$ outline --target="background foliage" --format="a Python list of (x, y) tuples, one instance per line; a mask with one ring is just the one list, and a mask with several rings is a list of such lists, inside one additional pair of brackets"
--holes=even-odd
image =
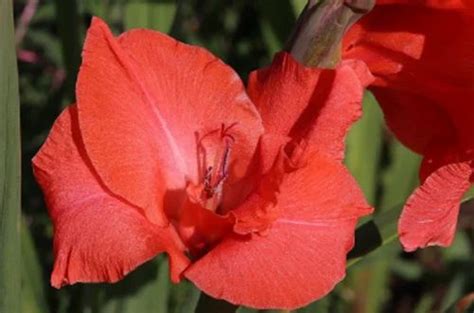
[[(169, 282), (166, 263), (161, 257), (144, 265), (116, 285), (76, 285), (58, 290), (49, 287), (49, 277), (52, 267), (52, 229), (39, 189), (33, 179), (30, 160), (44, 140), (53, 122), (63, 108), (74, 100), (74, 88), (85, 30), (94, 14), (106, 20), (116, 34), (133, 27), (143, 27), (161, 30), (185, 42), (204, 46), (237, 70), (244, 80), (250, 71), (269, 63), (274, 52), (281, 49), (304, 5), (305, 0), (250, 0), (230, 1), (208, 0), (157, 1), (95, 0), (14, 0), (15, 33), (11, 24), (12, 0), (0, 0), (0, 206), (0, 313), (147, 313), (230, 312), (236, 309), (225, 303), (213, 302), (189, 283), (173, 285)], [(368, 200), (378, 208), (374, 219), (358, 228), (356, 248), (351, 252), (347, 277), (328, 297), (296, 312), (392, 312), (409, 313), (455, 311), (453, 304), (462, 297), (474, 291), (474, 221), (472, 204), (466, 203), (456, 241), (450, 249), (431, 248), (411, 254), (402, 253), (396, 238), (396, 222), (401, 205), (417, 183), (418, 157), (399, 144), (384, 127), (382, 114), (371, 94), (367, 93), (364, 104), (364, 117), (352, 130), (347, 142), (347, 164), (363, 188)], [(17, 119), (16, 66), (14, 59), (15, 45), (18, 61), (21, 114), (22, 179), (21, 260), (19, 254), (19, 180)], [(239, 313), (258, 312), (247, 308), (238, 308)], [(21, 274), (21, 309), (18, 300)]]

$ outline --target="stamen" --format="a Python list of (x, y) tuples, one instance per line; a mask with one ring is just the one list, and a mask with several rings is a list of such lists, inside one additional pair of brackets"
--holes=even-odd
[(225, 140), (224, 143), (225, 144), (223, 152), (220, 158), (216, 158), (216, 169), (217, 170), (213, 171), (214, 167), (210, 166), (207, 171), (204, 181), (205, 190), (207, 194), (208, 198), (212, 197), (217, 190), (219, 190), (225, 180), (228, 176), (228, 172), (229, 162), (231, 152), (232, 142), (231, 140)]
[(221, 176), (223, 177), (227, 177), (227, 172), (229, 164), (229, 160), (232, 149), (232, 145), (234, 141), (233, 137), (232, 140), (233, 141), (225, 140), (225, 146), (222, 161), (221, 172)]
[(211, 166), (207, 168), (204, 180), (204, 187), (203, 191), (206, 195), (207, 199), (212, 198), (212, 197), (214, 193), (213, 187), (211, 182), (212, 178), (212, 166)]
[[(221, 201), (223, 185), (229, 175), (228, 171), (232, 149), (235, 139), (228, 131), (238, 123), (234, 123), (227, 127), (223, 123), (220, 129), (215, 130), (208, 133), (199, 140), (198, 145), (198, 149), (203, 155), (205, 161), (212, 161), (207, 158), (209, 156), (204, 139), (214, 136), (218, 136), (214, 139), (214, 144), (210, 145), (218, 151), (214, 150), (213, 157), (213, 163), (210, 167), (205, 164), (201, 164), (205, 169), (200, 173), (204, 172), (202, 184), (202, 200), (204, 206), (211, 210), (215, 210)], [(217, 145), (215, 144), (217, 139)]]

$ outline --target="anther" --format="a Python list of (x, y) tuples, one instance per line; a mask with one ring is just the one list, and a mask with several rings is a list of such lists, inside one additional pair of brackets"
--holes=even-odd
[(212, 197), (214, 193), (214, 189), (211, 182), (212, 178), (212, 171), (213, 167), (211, 166), (206, 169), (206, 173), (204, 179), (204, 186), (203, 190), (207, 199), (212, 198)]

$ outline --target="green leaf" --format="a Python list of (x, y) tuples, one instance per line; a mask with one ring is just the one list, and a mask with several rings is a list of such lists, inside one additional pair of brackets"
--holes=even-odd
[(468, 190), (464, 196), (464, 198), (466, 201), (469, 200), (473, 199), (474, 197), (474, 186), (472, 187)]
[(195, 313), (233, 313), (237, 311), (238, 307), (223, 300), (215, 299), (209, 296), (204, 293), (202, 293), (195, 311)]
[(364, 97), (363, 106), (363, 116), (354, 126), (350, 131), (347, 141), (347, 152), (345, 162), (353, 175), (361, 187), (369, 203), (375, 204), (375, 196), (377, 188), (377, 175), (379, 167), (379, 163), (382, 146), (382, 130), (383, 120), (382, 113), (374, 97), (370, 92), (366, 92)]
[[(383, 116), (380, 108), (374, 97), (370, 92), (366, 92), (364, 96), (363, 107), (363, 116), (350, 131), (347, 141), (347, 152), (345, 162), (353, 175), (361, 187), (369, 203), (374, 206), (376, 205), (376, 195), (379, 183), (380, 161), (383, 140)], [(369, 299), (374, 296), (380, 298), (380, 294), (373, 294), (381, 291), (378, 289), (370, 288), (372, 284), (381, 282), (376, 275), (365, 268), (349, 272), (348, 279), (357, 297), (363, 297)], [(380, 245), (382, 240), (375, 225), (369, 222), (366, 227), (359, 229), (356, 233), (356, 245), (350, 253), (348, 257), (353, 257), (363, 255), (374, 249)], [(357, 309), (362, 312), (373, 312), (372, 308), (373, 304), (371, 301), (356, 302), (355, 305), (364, 306)]]
[(87, 310), (94, 312), (107, 313), (134, 313), (138, 312), (157, 313), (169, 313), (168, 308), (169, 290), (170, 282), (168, 272), (168, 263), (165, 257), (160, 257), (141, 266), (126, 276), (124, 280), (114, 284), (88, 285), (83, 285), (84, 293), (84, 302)]
[[(397, 227), (400, 214), (406, 199), (413, 191), (417, 184), (418, 173), (421, 157), (410, 151), (394, 139), (389, 148), (391, 163), (383, 173), (383, 191), (380, 203), (375, 214), (375, 218), (359, 227), (356, 232), (356, 236), (359, 240), (356, 243), (356, 249), (359, 245), (363, 245), (364, 251), (366, 253), (390, 242), (397, 238)], [(370, 236), (359, 236), (364, 233), (370, 233)]]
[(175, 1), (167, 0), (161, 0), (153, 2), (130, 2), (125, 5), (125, 26), (127, 29), (136, 28), (147, 28), (157, 30), (165, 33), (169, 33), (173, 24), (176, 15), (177, 5)]
[(418, 178), (419, 167), (421, 162), (421, 156), (409, 150), (399, 142), (394, 139), (389, 148), (389, 153), (391, 161), (390, 166), (383, 172), (383, 193), (380, 208), (382, 210), (391, 208), (400, 203), (404, 203), (408, 197), (414, 190), (419, 183)]
[(416, 306), (414, 310), (414, 313), (426, 313), (430, 312), (430, 310), (434, 302), (434, 298), (432, 294), (425, 294), (421, 299)]
[(355, 243), (355, 249), (360, 243), (366, 247), (370, 247), (370, 249), (365, 248), (365, 254), (354, 255), (350, 254), (350, 259), (347, 263), (347, 267), (350, 267), (360, 261), (362, 256), (380, 247), (388, 244), (394, 241), (397, 237), (397, 225), (399, 216), (404, 205), (400, 204), (391, 209), (381, 213), (372, 220), (365, 223), (358, 227), (356, 231), (356, 237), (359, 232), (365, 233), (366, 232), (372, 232), (371, 236), (360, 238), (358, 242)]
[(196, 308), (201, 294), (200, 290), (195, 287), (191, 282), (187, 281), (183, 281), (176, 285), (172, 285), (170, 290), (169, 313), (183, 313), (194, 312)]
[(20, 143), (19, 110), (18, 76), (14, 40), (13, 13), (12, 0), (0, 0), (0, 312), (20, 312), (20, 283), (21, 279), (20, 224), (21, 205), (20, 200)]
[(368, 253), (380, 246), (390, 242), (397, 237), (397, 227), (398, 219), (402, 209), (402, 205), (415, 188), (418, 181), (418, 173), (421, 157), (412, 152), (399, 143), (398, 141), (394, 140), (389, 147), (389, 153), (391, 161), (390, 165), (383, 171), (383, 191), (381, 201), (375, 213), (375, 219), (364, 224), (356, 230), (356, 243), (354, 249), (349, 253), (349, 258), (359, 257)]
[(464, 287), (467, 281), (467, 276), (463, 273), (458, 273), (451, 282), (448, 287), (447, 290), (446, 294), (443, 299), (441, 307), (442, 307), (442, 311), (445, 311), (449, 309), (452, 304), (457, 302), (460, 298), (462, 298), (464, 290)]
[(350, 259), (361, 257), (367, 254), (382, 245), (383, 240), (380, 234), (380, 232), (377, 226), (373, 220), (369, 220), (356, 229), (355, 236), (355, 244), (353, 249), (349, 252), (348, 257)]
[(21, 274), (22, 278), (21, 293), (21, 312), (34, 313), (47, 313), (48, 309), (41, 269), (38, 257), (31, 234), (27, 224), (23, 221), (21, 231), (22, 273)]

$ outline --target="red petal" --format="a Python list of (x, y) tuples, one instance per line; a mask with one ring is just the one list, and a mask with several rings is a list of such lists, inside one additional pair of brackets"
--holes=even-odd
[[(218, 59), (203, 49), (182, 44), (169, 37), (152, 31), (140, 30), (128, 32), (116, 41), (103, 21), (94, 18), (86, 39), (83, 55), (83, 62), (78, 79), (77, 92), (80, 126), (87, 152), (99, 175), (112, 192), (145, 209), (149, 219), (156, 223), (167, 223), (163, 213), (163, 200), (179, 201), (179, 195), (171, 196), (172, 190), (184, 190), (186, 179), (197, 183), (197, 135), (202, 136), (209, 132), (238, 123), (229, 131), (236, 141), (232, 156), (240, 161), (233, 162), (234, 174), (238, 175), (245, 167), (260, 135), (263, 131), (260, 118), (248, 97), (238, 76)], [(174, 204), (166, 202), (167, 209)]]
[[(395, 0), (397, 1), (377, 1), (376, 7), (351, 29), (344, 39), (344, 56), (365, 61), (373, 74), (377, 77), (392, 74), (423, 73), (428, 79), (433, 73), (437, 79), (468, 87), (474, 82), (472, 75), (474, 64), (472, 60), (474, 53), (469, 43), (474, 37), (472, 19), (474, 15), (473, 7), (466, 6), (468, 1), (456, 0), (447, 1), (443, 0), (431, 1)], [(440, 49), (447, 45), (451, 48), (444, 52)], [(417, 78), (411, 78), (415, 83)]]
[(459, 153), (459, 148), (455, 142), (444, 142), (440, 141), (435, 144), (430, 145), (425, 154), (420, 166), (419, 175), (420, 181), (424, 182), (430, 175), (441, 167), (450, 164), (454, 163), (458, 163), (469, 160), (469, 157), (463, 155)]
[(242, 201), (246, 199), (259, 182), (259, 179), (271, 169), (278, 155), (281, 151), (283, 147), (291, 141), (289, 137), (267, 133), (261, 136), (253, 159), (247, 171), (246, 177), (237, 184), (229, 185), (225, 185), (222, 202), (220, 206), (220, 214), (225, 214), (230, 210), (232, 210), (241, 205)]
[(411, 5), (412, 6), (425, 6), (433, 8), (448, 9), (463, 9), (470, 6), (474, 6), (474, 2), (471, 0), (377, 0), (377, 5), (397, 4), (401, 4), (407, 6)]
[(389, 126), (403, 143), (419, 153), (424, 153), (434, 141), (445, 140), (449, 141), (460, 140), (474, 146), (471, 126), (468, 134), (461, 124), (472, 125), (474, 113), (473, 108), (466, 100), (471, 98), (474, 93), (474, 51), (471, 44), (474, 39), (474, 8), (472, 1), (453, 0), (449, 1), (435, 0), (394, 0), (390, 1), (378, 1), (377, 6), (349, 31), (344, 40), (344, 57), (364, 60), (377, 79), (373, 90), (383, 109)]
[(120, 36), (119, 42), (123, 49), (137, 61), (137, 66), (160, 110), (167, 122), (171, 132), (177, 138), (180, 148), (188, 157), (188, 166), (191, 178), (197, 175), (196, 162), (196, 131), (202, 136), (208, 132), (220, 129), (222, 125), (230, 127), (230, 133), (235, 140), (232, 149), (231, 161), (233, 165), (233, 176), (243, 176), (249, 162), (255, 150), (259, 138), (263, 131), (260, 115), (247, 95), (244, 85), (236, 72), (211, 53), (202, 48), (181, 43), (170, 37), (158, 32), (140, 29), (127, 32)]
[(330, 291), (345, 275), (346, 253), (353, 247), (355, 225), (358, 217), (368, 214), (371, 210), (366, 203), (360, 190), (346, 169), (338, 161), (332, 161), (321, 156), (313, 156), (307, 165), (287, 175), (282, 183), (277, 201), (281, 214), (279, 218), (264, 235), (232, 236), (227, 238), (187, 270), (184, 275), (205, 292), (216, 298), (222, 298), (233, 303), (260, 308), (283, 308), (294, 309), (322, 297)]
[(235, 223), (233, 228), (234, 232), (243, 235), (251, 233), (261, 233), (266, 232), (273, 223), (282, 213), (281, 208), (278, 204), (278, 197), (282, 183), (286, 179), (288, 174), (295, 170), (285, 152), (280, 147), (280, 151), (274, 159), (274, 163), (267, 173), (254, 177), (257, 185), (244, 202), (238, 207), (229, 213), (235, 218)]
[(406, 251), (413, 251), (417, 249), (432, 245), (449, 246), (454, 237), (461, 198), (468, 189), (470, 185), (469, 179), (473, 172), (469, 162), (462, 162), (443, 166), (431, 174), (409, 199), (403, 210), (399, 223), (398, 230), (401, 242)]
[(58, 288), (65, 284), (72, 284), (78, 282), (115, 282), (136, 267), (164, 251), (169, 253), (172, 266), (172, 276), (175, 281), (187, 265), (188, 261), (181, 251), (181, 243), (172, 227), (158, 227), (150, 223), (136, 208), (113, 196), (99, 181), (86, 156), (79, 133), (76, 108), (72, 106), (64, 111), (57, 120), (46, 142), (33, 160), (35, 175), (44, 192), (50, 215), (53, 221), (55, 230), (54, 239), (55, 262), (50, 284)]
[(256, 104), (262, 116), (266, 132), (284, 135), (289, 135), (295, 139), (305, 139), (310, 141), (323, 152), (342, 160), (344, 152), (344, 140), (349, 127), (361, 116), (361, 104), (363, 92), (363, 83), (370, 81), (369, 71), (362, 69), (362, 63), (350, 62), (341, 65), (335, 70), (327, 70), (308, 68), (301, 65), (288, 54), (284, 52), (277, 54), (272, 65), (268, 68), (256, 71), (250, 75), (248, 89), (249, 95)]
[(229, 215), (220, 215), (204, 207), (199, 198), (201, 196), (202, 186), (193, 186), (191, 185), (187, 188), (189, 197), (185, 202), (179, 216), (176, 217), (176, 226), (180, 236), (193, 257), (201, 256), (204, 252), (209, 250), (209, 247), (213, 246), (232, 230), (233, 220)]
[(421, 154), (425, 154), (429, 151), (432, 144), (438, 142), (451, 142), (455, 141), (456, 131), (453, 122), (439, 104), (417, 93), (416, 87), (411, 91), (402, 90), (394, 88), (388, 89), (381, 87), (375, 87), (371, 89), (374, 93), (383, 110), (386, 121), (389, 127), (401, 142), (406, 145), (411, 149)]

